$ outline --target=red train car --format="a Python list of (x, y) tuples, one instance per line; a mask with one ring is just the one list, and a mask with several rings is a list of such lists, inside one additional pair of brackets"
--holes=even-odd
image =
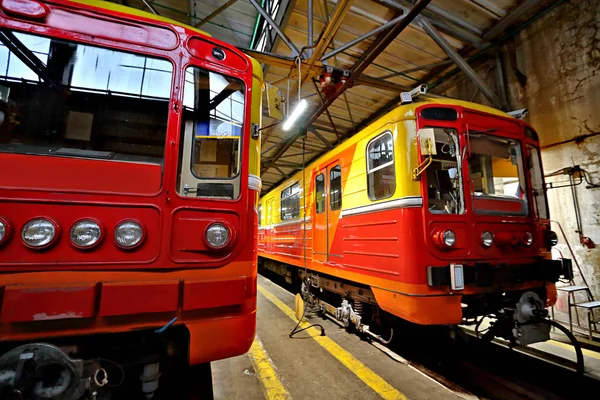
[[(0, 311), (0, 398), (13, 390), (27, 397), (73, 399), (107, 382), (104, 358), (121, 363), (146, 365), (143, 373), (144, 391), (150, 396), (156, 388), (159, 363), (171, 358), (195, 365), (246, 353), (255, 335), (257, 201), (260, 190), (258, 125), (260, 121), (262, 73), (259, 65), (240, 51), (193, 28), (154, 15), (110, 3), (78, 1), (1, 0), (0, 9)], [(44, 372), (50, 363), (55, 367), (50, 377)]]
[(523, 344), (548, 339), (549, 327), (544, 321), (545, 306), (555, 300), (555, 283), (561, 274), (570, 274), (569, 260), (551, 260), (551, 248), (557, 236), (551, 231), (537, 133), (524, 122), (492, 108), (460, 101), (436, 99), (401, 105), (320, 158), (262, 197), (260, 209), (259, 246), (259, 266), (282, 274), (290, 281), (301, 277), (305, 296), (312, 300), (309, 290), (314, 287), (337, 295), (342, 304), (325, 307), (348, 325), (353, 323), (362, 331), (369, 332), (369, 324), (382, 324), (384, 312), (416, 324), (435, 325), (474, 323), (484, 316), (496, 316), (500, 321), (492, 332)]

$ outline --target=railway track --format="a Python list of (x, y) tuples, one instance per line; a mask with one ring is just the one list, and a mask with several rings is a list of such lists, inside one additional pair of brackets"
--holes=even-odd
[[(447, 327), (424, 327), (404, 324), (396, 329), (392, 340), (387, 346), (365, 337), (375, 347), (399, 363), (407, 365), (440, 384), (447, 387), (464, 399), (533, 400), (591, 399), (600, 393), (600, 382), (589, 377), (580, 375), (574, 371), (572, 362), (566, 359), (562, 365), (559, 358), (545, 359), (538, 353), (512, 350), (498, 342), (490, 343), (483, 343), (461, 328), (450, 331)], [(283, 281), (279, 276), (267, 273), (263, 275), (290, 293), (295, 294), (295, 288)], [(328, 315), (324, 317), (342, 327), (343, 323)]]

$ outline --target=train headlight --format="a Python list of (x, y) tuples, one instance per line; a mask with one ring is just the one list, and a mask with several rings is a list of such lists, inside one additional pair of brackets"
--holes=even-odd
[(481, 238), (481, 242), (483, 247), (488, 248), (492, 246), (493, 242), (493, 237), (492, 233), (486, 231), (482, 233)]
[(38, 249), (46, 248), (52, 244), (55, 240), (57, 238), (58, 226), (48, 219), (42, 218), (35, 218), (26, 223), (23, 227), (21, 234), (23, 242), (27, 247)]
[(131, 220), (120, 222), (115, 229), (114, 234), (114, 239), (116, 244), (120, 247), (127, 250), (132, 249), (140, 245), (144, 238), (144, 230), (143, 226), (139, 223)]
[(73, 245), (79, 248), (90, 248), (99, 243), (103, 233), (101, 226), (93, 220), (89, 219), (84, 219), (75, 223), (70, 230), (70, 238)]
[(443, 243), (448, 247), (452, 247), (455, 245), (456, 241), (456, 236), (454, 232), (450, 230), (446, 230), (443, 234)]
[(525, 245), (527, 246), (531, 246), (533, 242), (533, 236), (530, 232), (526, 232), (525, 235)]
[(558, 237), (555, 231), (548, 231), (547, 234), (547, 241), (548, 247), (551, 247), (557, 245), (558, 241)]
[(218, 223), (213, 223), (207, 228), (205, 236), (207, 244), (211, 247), (215, 249), (221, 249), (228, 245), (231, 237), (229, 229), (225, 225)]
[(8, 228), (4, 221), (0, 220), (0, 244), (2, 243), (7, 235)]

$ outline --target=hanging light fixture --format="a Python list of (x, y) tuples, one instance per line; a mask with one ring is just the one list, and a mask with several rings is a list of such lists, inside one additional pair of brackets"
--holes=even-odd
[(301, 99), (296, 105), (290, 116), (287, 118), (283, 126), (283, 130), (286, 131), (290, 130), (298, 118), (303, 114), (307, 107), (307, 103), (306, 99)]

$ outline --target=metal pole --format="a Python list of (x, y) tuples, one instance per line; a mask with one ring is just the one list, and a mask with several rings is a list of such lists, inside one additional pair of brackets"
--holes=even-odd
[(495, 106), (501, 108), (502, 106), (502, 102), (498, 97), (476, 73), (468, 64), (450, 45), (432, 25), (429, 21), (423, 19), (419, 22), (421, 26), (430, 36), (446, 53), (457, 65), (475, 84), (491, 102)]
[(504, 75), (504, 65), (502, 57), (500, 52), (496, 52), (496, 74), (497, 82), (504, 111), (508, 111), (510, 108), (508, 97), (507, 87)]
[[(300, 53), (297, 47), (293, 43), (283, 32), (272, 18), (256, 0), (249, 0), (249, 1), (259, 13), (269, 24), (272, 28), (281, 38), (284, 42), (292, 51), (294, 57), (298, 56)], [(142, 1), (148, 1), (144, 0)]]
[(142, 1), (151, 12), (156, 15), (160, 15), (156, 9), (152, 6), (148, 0), (142, 0)]
[(404, 19), (406, 15), (402, 15), (363, 35), (351, 41), (328, 53), (324, 55), (321, 59), (321, 61), (324, 61), (352, 47), (366, 39), (387, 29)]
[(313, 0), (308, 0), (308, 12), (307, 31), (308, 39), (307, 44), (309, 48), (308, 51), (308, 57), (312, 56), (312, 47), (314, 43), (313, 34)]

